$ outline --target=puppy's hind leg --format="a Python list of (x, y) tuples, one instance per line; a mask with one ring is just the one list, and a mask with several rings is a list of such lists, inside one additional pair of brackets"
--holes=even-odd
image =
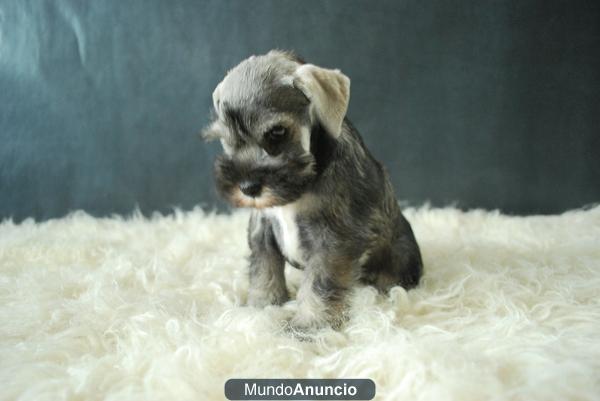
[(386, 293), (393, 287), (399, 285), (408, 290), (418, 285), (421, 276), (422, 268), (420, 254), (413, 249), (400, 244), (395, 244), (391, 247), (386, 247), (375, 252), (369, 260), (363, 267), (363, 272), (361, 280), (364, 284), (371, 285), (378, 289), (382, 293)]
[(395, 230), (391, 246), (392, 259), (393, 263), (391, 274), (397, 279), (397, 284), (408, 290), (418, 285), (423, 273), (423, 265), (420, 250), (410, 225), (401, 213), (396, 220)]
[(384, 244), (380, 247), (370, 252), (369, 258), (362, 267), (361, 280), (364, 284), (372, 285), (377, 288), (380, 292), (385, 293), (392, 287), (399, 285), (408, 290), (418, 285), (423, 271), (422, 260), (419, 248), (409, 224), (401, 215), (396, 221), (394, 228), (394, 232), (390, 243)]
[(254, 212), (250, 220), (248, 232), (248, 240), (251, 251), (249, 270), (249, 285), (248, 302), (249, 306), (262, 307), (269, 305), (280, 305), (287, 301), (289, 298), (284, 275), (285, 261), (280, 251), (276, 241), (271, 223), (257, 212)]

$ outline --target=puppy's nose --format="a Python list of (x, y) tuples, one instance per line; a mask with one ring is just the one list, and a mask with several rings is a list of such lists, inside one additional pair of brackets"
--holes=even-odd
[(262, 187), (263, 186), (259, 183), (254, 181), (242, 181), (239, 186), (241, 191), (246, 195), (252, 197), (256, 197), (260, 194)]

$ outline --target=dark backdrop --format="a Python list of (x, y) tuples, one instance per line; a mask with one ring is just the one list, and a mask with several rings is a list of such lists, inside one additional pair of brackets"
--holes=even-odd
[(201, 205), (210, 208), (218, 204), (211, 175), (212, 161), (220, 146), (202, 143), (196, 135), (208, 121), (212, 90), (228, 69), (247, 56), (274, 48), (293, 49), (313, 64), (340, 68), (353, 80), (349, 115), (374, 153), (389, 168), (399, 198), (417, 205), (429, 200), (433, 205), (455, 204), (464, 208), (482, 207), (512, 213), (554, 213), (600, 200), (600, 8), (597, 1), (348, 1), (120, 1), (86, 1), (0, 0), (0, 217), (49, 219), (80, 208), (96, 215), (131, 212), (137, 205), (143, 212)]

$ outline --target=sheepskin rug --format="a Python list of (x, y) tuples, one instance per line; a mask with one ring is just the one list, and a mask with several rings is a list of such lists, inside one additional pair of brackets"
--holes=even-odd
[[(341, 331), (324, 329), (301, 341), (284, 329), (296, 306), (293, 300), (283, 306), (258, 309), (245, 306), (247, 292), (245, 231), (248, 218), (246, 210), (226, 215), (195, 210), (145, 218), (138, 213), (128, 217), (94, 218), (81, 212), (42, 223), (4, 221), (0, 226), (0, 400), (224, 400), (223, 383), (230, 378), (372, 378), (377, 384), (376, 400), (600, 400), (600, 207), (552, 216), (512, 217), (495, 212), (423, 208), (405, 210), (422, 250), (426, 272), (420, 288), (407, 292), (397, 287), (384, 297), (369, 287), (358, 288), (352, 296), (351, 319)], [(286, 272), (292, 296), (296, 291), (302, 273), (288, 266)]]

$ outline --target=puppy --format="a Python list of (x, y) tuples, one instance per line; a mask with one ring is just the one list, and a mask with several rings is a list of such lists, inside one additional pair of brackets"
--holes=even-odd
[(285, 262), (304, 271), (303, 280), (297, 293), (298, 311), (292, 322), (293, 327), (304, 329), (329, 324), (337, 328), (343, 322), (348, 291), (358, 282), (371, 284), (383, 292), (398, 284), (408, 289), (417, 285), (422, 274), (421, 255), (410, 225), (402, 215), (387, 173), (366, 148), (358, 132), (345, 117), (349, 100), (350, 80), (338, 70), (327, 69), (305, 63), (290, 52), (272, 51), (265, 55), (249, 57), (229, 72), (213, 93), (215, 120), (203, 133), (206, 140), (219, 139), (224, 150), (214, 164), (218, 192), (234, 205), (253, 209), (248, 230), (250, 255), (248, 304), (260, 307), (271, 304), (282, 304), (288, 300), (284, 271)]

